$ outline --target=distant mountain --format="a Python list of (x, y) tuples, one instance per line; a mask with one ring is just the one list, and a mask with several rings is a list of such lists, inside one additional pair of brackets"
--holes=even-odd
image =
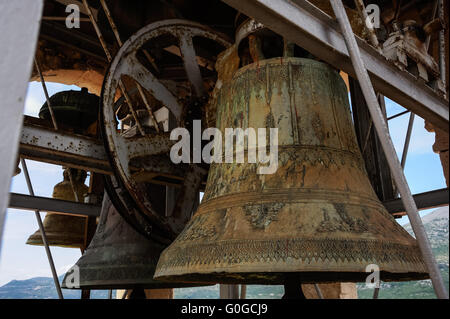
[[(449, 210), (447, 206), (434, 211), (423, 218), (424, 225), (447, 287), (449, 287)], [(52, 278), (41, 277), (37, 277), (26, 280), (14, 280), (5, 285), (0, 288), (0, 299), (10, 298), (21, 299), (53, 299), (58, 298)], [(382, 283), (379, 295), (379, 299), (422, 299), (435, 298), (432, 286), (430, 280), (399, 283)], [(219, 298), (219, 285), (206, 287), (186, 288), (175, 289), (174, 294), (174, 298), (179, 299), (198, 299), (202, 298), (213, 299)], [(269, 286), (249, 285), (247, 288), (247, 299), (259, 299), (263, 298), (274, 299), (280, 299), (284, 293), (283, 286)], [(358, 284), (358, 296), (362, 299), (372, 298), (373, 293), (373, 289), (366, 288), (364, 284)], [(63, 289), (63, 294), (66, 299), (80, 299), (80, 290), (75, 290)], [(91, 291), (91, 299), (106, 299), (109, 291)], [(407, 231), (414, 235), (409, 224), (404, 226)], [(63, 276), (59, 278), (61, 282)]]
[[(13, 280), (0, 288), (0, 299), (57, 299), (58, 295), (54, 283), (53, 278), (43, 277), (36, 277), (25, 280)], [(80, 290), (66, 289), (62, 289), (62, 292), (65, 299), (80, 299), (81, 295)], [(108, 291), (91, 291), (91, 299), (106, 299), (108, 295)], [(60, 284), (64, 275), (59, 277)]]
[[(423, 217), (422, 220), (436, 259), (442, 274), (447, 289), (449, 289), (449, 206), (437, 209)], [(379, 294), (379, 299), (429, 299), (436, 298), (430, 279), (424, 281), (420, 281), (396, 283), (382, 283)], [(372, 298), (373, 294), (373, 289), (368, 289), (362, 284), (358, 284), (358, 295), (360, 299)], [(410, 224), (403, 226), (413, 237), (414, 235)]]

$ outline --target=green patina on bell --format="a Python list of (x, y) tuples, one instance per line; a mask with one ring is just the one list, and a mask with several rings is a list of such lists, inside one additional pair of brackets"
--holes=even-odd
[[(99, 98), (97, 95), (88, 93), (87, 88), (83, 88), (79, 91), (72, 90), (59, 92), (50, 97), (50, 103), (56, 118), (57, 123), (76, 129), (86, 130), (90, 125), (96, 121), (98, 116)], [(45, 102), (41, 108), (39, 113), (39, 117), (47, 120), (51, 120), (51, 117), (47, 102)]]

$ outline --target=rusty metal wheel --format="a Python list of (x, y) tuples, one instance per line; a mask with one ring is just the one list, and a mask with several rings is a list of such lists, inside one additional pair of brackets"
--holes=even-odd
[(103, 138), (115, 175), (114, 191), (127, 191), (126, 195), (116, 197), (123, 205), (123, 212), (142, 233), (149, 235), (153, 232), (158, 232), (167, 238), (173, 238), (183, 229), (198, 201), (199, 192), (206, 178), (208, 168), (198, 164), (173, 164), (169, 156), (170, 149), (174, 142), (169, 140), (170, 130), (178, 125), (188, 127), (191, 119), (202, 119), (202, 107), (208, 99), (208, 91), (212, 90), (217, 76), (214, 69), (215, 60), (218, 54), (230, 45), (226, 37), (198, 23), (182, 20), (166, 20), (145, 26), (126, 41), (115, 56), (105, 77), (101, 97), (101, 118)]

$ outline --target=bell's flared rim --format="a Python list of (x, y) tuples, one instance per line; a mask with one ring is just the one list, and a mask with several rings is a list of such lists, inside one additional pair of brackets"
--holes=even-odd
[(196, 283), (158, 280), (153, 279), (154, 267), (150, 267), (146, 265), (142, 265), (141, 267), (129, 267), (125, 266), (113, 267), (109, 267), (106, 265), (99, 267), (86, 267), (81, 266), (79, 272), (80, 273), (79, 284), (75, 285), (70, 282), (72, 275), (68, 273), (66, 273), (63, 279), (61, 287), (65, 289), (90, 289), (94, 290), (111, 289), (134, 289), (138, 288), (153, 289), (183, 288), (213, 285), (210, 283)]
[[(318, 283), (323, 284), (345, 282), (363, 283), (371, 273), (359, 272), (331, 272), (327, 271), (315, 272), (253, 272), (237, 273), (215, 272), (203, 274), (204, 273), (190, 273), (183, 275), (175, 275), (161, 276), (157, 277), (158, 280), (196, 283), (203, 282), (208, 282), (211, 284), (235, 284), (258, 285), (282, 285), (294, 278), (303, 284), (314, 284)], [(387, 282), (396, 282), (426, 280), (430, 278), (428, 273), (415, 272), (393, 273), (382, 271), (380, 274), (380, 281)]]
[[(215, 209), (211, 203), (218, 200), (211, 200), (207, 205), (198, 207), (201, 214), (196, 213), (183, 232), (160, 256), (155, 273), (155, 279), (190, 281), (205, 281), (225, 283), (264, 284), (282, 284), (287, 274), (297, 273), (305, 283), (334, 282), (341, 277), (349, 282), (364, 282), (368, 275), (367, 267), (373, 265), (381, 272), (383, 281), (400, 281), (428, 279), (428, 273), (416, 241), (380, 207), (350, 203), (332, 205), (326, 202), (320, 204), (286, 201), (284, 205), (275, 206), (278, 214), (267, 223), (255, 222), (242, 206), (235, 203), (225, 210)], [(327, 208), (330, 215), (339, 212), (350, 221), (355, 221), (351, 230), (334, 229), (341, 224), (329, 220), (312, 235), (306, 231), (312, 228), (313, 223), (305, 221), (308, 216), (320, 216), (320, 208)], [(275, 203), (260, 203), (263, 211), (269, 211)], [(374, 218), (381, 225), (375, 228), (369, 218)], [(299, 224), (299, 220), (305, 223), (302, 227), (291, 227)], [(332, 206), (337, 212), (331, 211)]]
[[(82, 248), (84, 245), (84, 238), (80, 236), (67, 237), (67, 233), (60, 232), (52, 233), (46, 232), (47, 237), (47, 241), (50, 246), (55, 246), (65, 248)], [(29, 237), (26, 242), (27, 245), (40, 246), (44, 246), (44, 245), (40, 231), (37, 231)]]
[[(250, 257), (245, 261), (239, 260), (240, 256), (224, 253), (224, 259), (228, 256), (235, 259), (222, 262), (217, 260), (208, 262), (205, 257), (203, 262), (197, 263), (193, 260), (184, 264), (175, 265), (162, 256), (157, 266), (154, 279), (168, 281), (172, 280), (177, 281), (205, 282), (227, 284), (251, 284), (280, 285), (294, 278), (303, 283), (363, 282), (367, 280), (368, 276), (375, 270), (379, 271), (380, 280), (385, 282), (398, 281), (408, 281), (429, 279), (429, 275), (424, 264), (417, 255), (405, 262), (399, 259), (386, 261), (371, 259), (364, 260), (360, 258), (330, 256), (322, 258), (315, 256), (296, 258), (281, 256), (275, 261), (274, 255), (266, 254), (257, 261), (256, 255)], [(349, 256), (349, 252), (341, 252), (342, 256)], [(415, 251), (414, 247), (409, 247), (410, 251)], [(413, 255), (421, 254), (417, 251)]]

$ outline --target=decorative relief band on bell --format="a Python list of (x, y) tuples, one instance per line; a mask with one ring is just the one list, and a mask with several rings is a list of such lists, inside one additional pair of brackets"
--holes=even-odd
[[(159, 260), (155, 277), (180, 275), (185, 271), (195, 272), (196, 266), (202, 266), (202, 271), (210, 271), (214, 273), (214, 269), (229, 268), (231, 272), (233, 267), (240, 264), (251, 263), (257, 267), (259, 262), (269, 265), (278, 262), (286, 262), (283, 271), (295, 271), (299, 269), (303, 272), (308, 271), (318, 271), (317, 265), (324, 271), (341, 271), (345, 268), (345, 264), (356, 265), (364, 272), (363, 268), (370, 264), (377, 264), (382, 271), (393, 271), (401, 263), (403, 272), (427, 272), (418, 248), (399, 244), (367, 240), (346, 240), (330, 238), (325, 240), (303, 239), (269, 240), (243, 240), (207, 243), (201, 243), (197, 242), (193, 245), (186, 245), (171, 252), (172, 258), (168, 259), (164, 251)], [(336, 265), (336, 269), (326, 267), (327, 263)]]
[(247, 205), (243, 207), (245, 211), (245, 215), (250, 223), (256, 228), (263, 229), (270, 225), (271, 221), (277, 220), (277, 215), (280, 209), (282, 209), (285, 205), (285, 203), (279, 202), (269, 203), (265, 205), (259, 204)]
[(388, 213), (383, 205), (373, 197), (362, 194), (350, 194), (344, 191), (329, 190), (309, 188), (299, 188), (277, 189), (268, 188), (261, 192), (230, 193), (226, 195), (204, 200), (194, 216), (196, 216), (216, 210), (242, 206), (242, 203), (255, 204), (260, 204), (277, 202), (302, 203), (312, 203), (316, 202), (320, 203), (324, 203), (324, 195), (327, 199), (326, 202), (331, 203), (340, 203), (345, 197), (345, 204), (360, 206), (363, 202), (365, 207), (372, 208), (382, 213), (386, 218), (393, 219), (392, 215)]
[[(286, 162), (291, 161), (297, 163), (305, 164), (306, 163), (312, 166), (321, 165), (327, 168), (333, 165), (337, 166), (340, 165), (347, 165), (361, 169), (365, 169), (365, 165), (361, 158), (360, 152), (354, 152), (325, 146), (307, 145), (276, 145), (281, 156), (283, 157), (278, 160)], [(222, 162), (219, 164), (232, 164), (236, 162), (232, 161), (230, 163), (226, 162), (227, 157), (224, 153), (221, 157)], [(248, 145), (244, 143), (244, 158), (246, 158), (249, 152)], [(232, 152), (233, 160), (238, 152), (236, 147)], [(251, 151), (258, 152), (258, 147), (255, 146)], [(270, 146), (266, 146), (266, 149), (269, 150)]]

